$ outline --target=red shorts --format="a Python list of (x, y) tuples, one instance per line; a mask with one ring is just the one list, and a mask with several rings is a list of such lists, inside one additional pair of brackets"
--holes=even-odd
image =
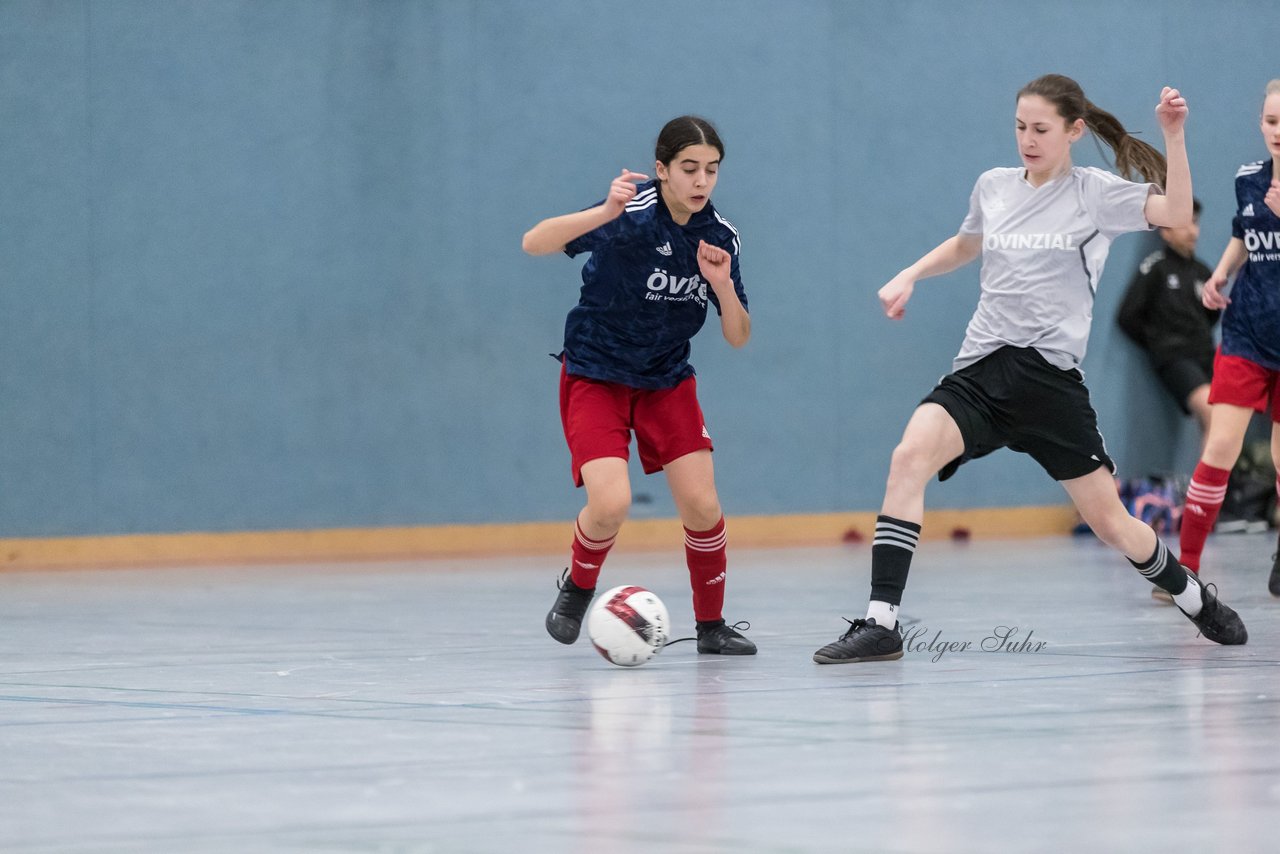
[(1224, 403), (1252, 409), (1259, 412), (1270, 410), (1272, 422), (1280, 422), (1280, 396), (1275, 393), (1280, 372), (1268, 369), (1242, 357), (1225, 355), (1219, 349), (1215, 356), (1209, 399), (1209, 404)]
[(629, 459), (630, 432), (635, 432), (641, 464), (646, 475), (659, 471), (668, 463), (691, 452), (713, 448), (696, 395), (696, 380), (692, 375), (673, 388), (650, 390), (568, 374), (562, 366), (560, 389), (562, 423), (571, 453), (572, 475), (576, 486), (582, 486), (581, 465), (591, 460), (606, 457)]

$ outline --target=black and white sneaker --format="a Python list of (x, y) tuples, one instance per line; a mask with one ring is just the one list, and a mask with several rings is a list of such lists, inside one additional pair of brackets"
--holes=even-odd
[(739, 655), (755, 655), (757, 651), (756, 645), (737, 631), (739, 627), (746, 629), (750, 627), (748, 623), (739, 623), (729, 627), (723, 619), (714, 622), (700, 623), (697, 627), (697, 651), (702, 654)]
[(1241, 645), (1247, 643), (1247, 630), (1237, 613), (1228, 606), (1220, 602), (1216, 594), (1216, 586), (1203, 584), (1193, 575), (1188, 572), (1188, 584), (1198, 584), (1201, 594), (1202, 608), (1195, 617), (1187, 616), (1197, 627), (1203, 636), (1216, 643), (1226, 645)]
[(545, 625), (548, 632), (555, 640), (563, 644), (573, 644), (579, 636), (583, 619), (596, 590), (577, 587), (569, 576), (569, 571), (566, 567), (558, 584), (560, 591), (552, 608), (547, 615)]
[(900, 659), (903, 655), (903, 640), (900, 628), (890, 629), (878, 625), (874, 618), (850, 621), (850, 628), (836, 641), (823, 647), (814, 654), (813, 660), (820, 664), (849, 663)]

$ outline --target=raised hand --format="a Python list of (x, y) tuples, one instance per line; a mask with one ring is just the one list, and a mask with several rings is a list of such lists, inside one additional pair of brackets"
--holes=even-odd
[(613, 180), (603, 205), (613, 217), (620, 216), (626, 205), (635, 197), (637, 190), (636, 183), (649, 180), (649, 176), (641, 173), (636, 173), (624, 168), (619, 177)]
[(1187, 103), (1178, 90), (1170, 87), (1164, 87), (1161, 94), (1160, 101), (1155, 110), (1157, 118), (1163, 131), (1167, 133), (1181, 130), (1185, 123), (1188, 113)]
[(703, 276), (712, 286), (718, 290), (731, 284), (731, 277), (730, 273), (732, 257), (728, 251), (700, 240), (697, 252), (697, 257), (700, 270)]
[(1273, 178), (1267, 192), (1264, 197), (1264, 202), (1269, 209), (1278, 216), (1280, 216), (1280, 179)]

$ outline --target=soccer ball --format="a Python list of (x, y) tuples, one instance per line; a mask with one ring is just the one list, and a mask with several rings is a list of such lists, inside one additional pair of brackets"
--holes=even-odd
[(609, 590), (597, 598), (587, 617), (587, 632), (596, 650), (607, 660), (614, 664), (629, 667), (643, 664), (661, 650), (668, 637), (669, 616), (664, 603), (651, 591), (635, 585), (624, 585)]

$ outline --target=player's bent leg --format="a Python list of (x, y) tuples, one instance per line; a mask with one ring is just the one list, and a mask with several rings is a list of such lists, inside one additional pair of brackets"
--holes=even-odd
[(1131, 515), (1120, 499), (1113, 477), (1105, 466), (1100, 466), (1089, 474), (1061, 482), (1084, 521), (1100, 540), (1134, 561), (1145, 560), (1151, 553), (1157, 538), (1151, 527)]
[(757, 651), (756, 645), (724, 621), (723, 612), (727, 572), (727, 530), (714, 482), (714, 468), (710, 449), (699, 449), (666, 463), (663, 468), (684, 528), (686, 562), (689, 570), (699, 654), (754, 655)]
[(1188, 485), (1179, 534), (1179, 557), (1181, 564), (1198, 573), (1208, 536), (1213, 530), (1226, 495), (1229, 476), (1242, 447), (1244, 435), (1253, 414), (1252, 408), (1225, 403), (1216, 403), (1211, 406), (1210, 427), (1204, 442), (1204, 450)]
[(702, 449), (682, 456), (666, 464), (663, 468), (678, 513), (685, 527), (697, 530), (705, 530), (716, 524), (723, 514), (714, 482), (714, 468), (711, 450)]
[(554, 640), (566, 644), (573, 644), (580, 634), (582, 622), (594, 594), (601, 567), (629, 510), (631, 495), (627, 460), (615, 457), (603, 457), (583, 462), (581, 469), (583, 484), (587, 491), (588, 501), (576, 520), (571, 565), (563, 574), (558, 584), (559, 592), (545, 619), (545, 627)]
[(1205, 450), (1200, 461), (1217, 468), (1229, 469), (1233, 467), (1241, 452), (1248, 426), (1254, 415), (1254, 410), (1250, 407), (1224, 403), (1211, 404), (1209, 431), (1205, 441)]
[(587, 504), (578, 518), (585, 534), (596, 541), (615, 537), (627, 517), (631, 504), (631, 490), (627, 460), (616, 457), (602, 457), (584, 462), (580, 470), (587, 495)]
[(918, 523), (923, 519), (925, 490), (930, 479), (947, 464), (964, 453), (964, 441), (958, 425), (945, 408), (935, 403), (923, 403), (916, 409), (892, 455), (885, 496), (881, 512), (886, 515)]
[(872, 548), (872, 590), (866, 618), (850, 621), (850, 626), (838, 639), (815, 652), (812, 659), (819, 664), (857, 663), (900, 659), (903, 654), (903, 640), (896, 616), (923, 519), (925, 490), (929, 480), (944, 466), (964, 453), (964, 440), (958, 426), (946, 409), (936, 403), (925, 403), (917, 408), (893, 454), (884, 502), (876, 524), (876, 534)]
[(1213, 585), (1205, 585), (1175, 559), (1149, 526), (1129, 514), (1120, 500), (1111, 475), (1104, 466), (1087, 475), (1062, 482), (1082, 518), (1102, 541), (1123, 553), (1145, 578), (1170, 593), (1176, 605), (1206, 638), (1223, 645), (1244, 644), (1247, 639), (1247, 630), (1234, 610), (1219, 601)]

